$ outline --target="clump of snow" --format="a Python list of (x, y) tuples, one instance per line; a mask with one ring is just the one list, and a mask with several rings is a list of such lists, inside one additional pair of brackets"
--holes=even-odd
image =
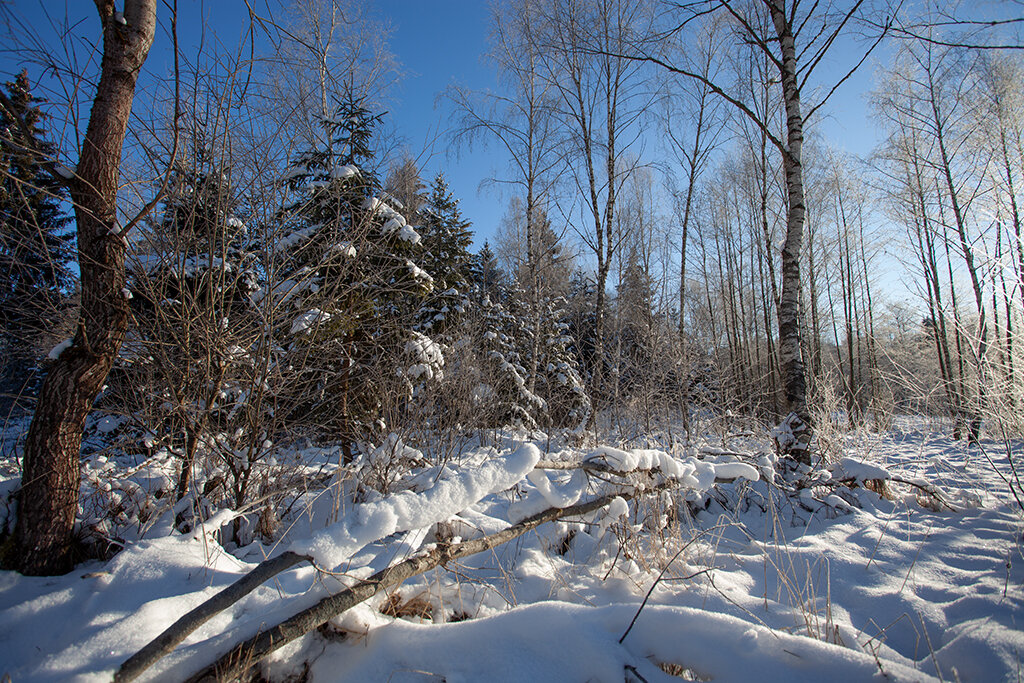
[(759, 479), (759, 474), (756, 468), (748, 464), (740, 462), (727, 462), (714, 464), (716, 479), (738, 479), (743, 478), (751, 481), (755, 481)]
[(280, 253), (290, 250), (306, 242), (320, 230), (321, 225), (312, 225), (307, 227), (291, 231), (275, 243), (273, 248), (275, 252)]
[(627, 502), (621, 497), (615, 497), (608, 505), (605, 509), (605, 513), (601, 522), (601, 534), (603, 534), (611, 524), (620, 519), (628, 516), (629, 512), (629, 507)]
[(412, 356), (414, 363), (407, 369), (406, 374), (413, 379), (423, 379), (427, 380), (443, 378), (444, 357), (438, 344), (428, 337), (418, 332), (412, 331), (412, 338), (405, 344), (405, 351)]
[(525, 443), (509, 455), (488, 461), (477, 467), (465, 468), (441, 478), (430, 488), (422, 492), (402, 491), (375, 502), (358, 505), (339, 522), (315, 534), (310, 539), (294, 542), (289, 550), (314, 559), (319, 566), (328, 569), (337, 567), (354, 553), (369, 544), (398, 532), (427, 527), (449, 518), (489, 495), (509, 488), (522, 479), (540, 459), (540, 450), (532, 443)]
[(47, 357), (50, 360), (55, 360), (66, 350), (72, 346), (73, 342), (73, 338), (67, 338), (56, 345), (48, 352)]
[(230, 216), (226, 222), (227, 227), (238, 231), (239, 233), (244, 234), (247, 232), (247, 227), (243, 221), (238, 218), (234, 216)]
[(294, 335), (307, 332), (311, 329), (331, 319), (331, 314), (324, 312), (319, 309), (314, 308), (299, 315), (293, 322), (290, 329), (289, 334)]
[(420, 243), (421, 237), (412, 227), (408, 225), (406, 219), (395, 209), (377, 197), (368, 197), (361, 206), (373, 216), (380, 216), (385, 220), (380, 231), (385, 235), (395, 234), (400, 240), (413, 245)]
[(576, 503), (587, 489), (587, 480), (586, 473), (582, 470), (578, 470), (572, 474), (570, 480), (561, 486), (553, 484), (546, 473), (540, 470), (534, 470), (527, 475), (528, 480), (535, 486), (549, 506), (559, 508), (567, 507)]
[(861, 483), (871, 480), (890, 480), (892, 475), (886, 468), (854, 457), (844, 457), (831, 468), (833, 479), (851, 479)]
[(355, 246), (350, 241), (342, 241), (332, 245), (331, 250), (336, 253), (348, 258), (355, 258), (357, 254)]
[(667, 477), (680, 480), (683, 484), (697, 491), (705, 491), (714, 483), (715, 479), (733, 479), (742, 478), (754, 481), (759, 479), (758, 470), (753, 466), (737, 461), (720, 462), (700, 461), (691, 457), (682, 460), (675, 458), (664, 451), (653, 449), (635, 449), (627, 451), (607, 446), (601, 446), (588, 454), (584, 459), (584, 464), (591, 463), (601, 464), (619, 473), (658, 470)]
[(390, 433), (379, 447), (372, 449), (368, 455), (368, 459), (371, 465), (391, 464), (395, 462), (403, 461), (411, 463), (423, 460), (423, 453), (417, 449), (407, 446), (397, 434)]
[(411, 276), (425, 285), (429, 289), (432, 287), (433, 279), (427, 272), (420, 268), (410, 260), (407, 259), (405, 263), (407, 269)]
[(359, 169), (354, 165), (338, 165), (331, 169), (330, 177), (334, 179), (345, 179), (353, 177), (359, 173)]
[[(379, 681), (397, 680), (496, 681), (649, 681), (708, 680), (740, 683), (752, 681), (877, 680), (925, 682), (938, 679), (903, 664), (885, 662), (883, 677), (874, 658), (868, 654), (768, 629), (733, 616), (690, 607), (646, 606), (623, 643), (618, 642), (636, 612), (635, 605), (582, 606), (551, 600), (478, 620), (441, 625), (420, 625), (401, 620), (378, 626), (370, 615), (363, 616), (362, 628), (374, 627), (370, 637), (329, 650), (312, 664), (308, 673), (312, 680)], [(689, 674), (681, 679), (670, 676), (658, 667), (658, 662), (677, 665)], [(430, 676), (405, 676), (406, 672), (430, 672)]]

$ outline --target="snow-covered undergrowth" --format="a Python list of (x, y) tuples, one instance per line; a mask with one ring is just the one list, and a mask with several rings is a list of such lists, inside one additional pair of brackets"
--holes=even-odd
[[(241, 641), (398, 560), (445, 545), (493, 534), (542, 510), (610, 496), (610, 503), (587, 515), (551, 522), (492, 550), (429, 571), (334, 618), (329, 625), (282, 648), (263, 663), (270, 680), (353, 681), (659, 681), (946, 680), (979, 681), (1017, 680), (1024, 651), (1024, 563), (1021, 516), (1002, 478), (1010, 473), (992, 445), (972, 450), (904, 422), (885, 435), (849, 436), (840, 461), (805, 472), (786, 472), (758, 439), (717, 439), (686, 451), (656, 444), (574, 447), (546, 438), (527, 443), (511, 434), (471, 441), (463, 453), (443, 464), (394, 437), (349, 467), (339, 469), (335, 449), (283, 449), (266, 461), (306, 483), (280, 500), (273, 529), (235, 535), (242, 543), (220, 544), (231, 535), (233, 511), (221, 511), (187, 534), (173, 531), (177, 507), (154, 492), (173, 488), (173, 461), (158, 454), (140, 463), (124, 455), (93, 455), (83, 465), (83, 516), (88, 526), (110, 516), (103, 530), (125, 540), (125, 548), (107, 562), (90, 561), (63, 578), (30, 578), (0, 572), (0, 671), (19, 681), (109, 680), (119, 665), (183, 614), (242, 576), (260, 561), (288, 549), (315, 558), (279, 575), (206, 623), (144, 676), (153, 680), (182, 681)], [(17, 485), (10, 459), (0, 465), (4, 496)], [(260, 527), (251, 509), (243, 525)]]

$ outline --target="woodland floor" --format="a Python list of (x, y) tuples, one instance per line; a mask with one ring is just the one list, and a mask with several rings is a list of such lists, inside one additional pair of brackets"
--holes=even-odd
[[(1024, 523), (1005, 479), (1012, 477), (1004, 445), (990, 440), (970, 449), (933, 430), (929, 423), (907, 417), (882, 434), (863, 432), (834, 438), (827, 450), (831, 480), (865, 478), (873, 465), (888, 478), (883, 492), (825, 484), (790, 494), (765, 480), (773, 472), (765, 438), (709, 436), (689, 454), (714, 462), (747, 460), (761, 471), (761, 481), (736, 480), (697, 495), (656, 495), (630, 504), (627, 515), (596, 514), (584, 520), (553, 522), (494, 550), (416, 577), (388, 595), (380, 594), (275, 654), (265, 664), (264, 675), (273, 680), (348, 681), (630, 681), (712, 680), (719, 681), (883, 680), (1020, 681), (1024, 651)], [(109, 680), (117, 666), (181, 615), (239, 577), (290, 538), (300, 538), (324, 522), (312, 512), (282, 516), (278, 545), (219, 546), (214, 523), (184, 535), (150, 515), (146, 524), (126, 513), (133, 499), (160, 485), (159, 466), (111, 453), (87, 458), (83, 483), (85, 517), (120, 490), (121, 530), (135, 524), (138, 533), (108, 562), (89, 561), (62, 578), (29, 578), (0, 571), (0, 672), (17, 681)], [(275, 623), (398, 555), (415, 551), (407, 537), (388, 537), (354, 554), (338, 574), (324, 574), (305, 564), (282, 574), (201, 628), (146, 675), (150, 680), (179, 681), (209, 663), (235, 642)], [(469, 537), (506, 526), (531, 485), (525, 480), (512, 490), (488, 496), (450, 521), (455, 536)], [(524, 437), (506, 433), (477, 438), (466, 447), (460, 461), (472, 462), (512, 451)], [(331, 450), (305, 448), (280, 457), (319, 482), (330, 472)], [(11, 425), (0, 469), (3, 498), (17, 485), (16, 431), (22, 427)], [(344, 485), (294, 497), (309, 510), (353, 495)], [(563, 447), (546, 438), (535, 442), (547, 460), (578, 460), (592, 449)], [(654, 434), (641, 443), (617, 445), (665, 448)], [(626, 638), (619, 642), (648, 592), (649, 599)], [(935, 496), (894, 479), (936, 486)], [(94, 439), (107, 433), (94, 424)]]

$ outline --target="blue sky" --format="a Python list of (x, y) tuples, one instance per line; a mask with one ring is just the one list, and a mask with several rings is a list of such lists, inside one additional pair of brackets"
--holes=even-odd
[[(487, 47), (490, 10), (485, 0), (451, 0), (444, 2), (426, 2), (411, 0), (380, 0), (372, 4), (377, 16), (392, 27), (390, 46), (402, 65), (405, 76), (394, 92), (386, 114), (406, 140), (410, 154), (420, 159), (426, 180), (442, 169), (468, 218), (473, 222), (480, 243), (491, 236), (503, 212), (504, 201), (493, 191), (478, 192), (481, 179), (503, 169), (503, 161), (478, 145), (454, 158), (447, 155), (449, 109), (437, 97), (452, 82), (471, 88), (494, 87), (495, 77), (481, 59)], [(233, 47), (248, 24), (248, 14), (242, 0), (179, 0), (179, 40), (182, 50), (194, 49), (200, 40), (202, 23), (226, 45)], [(0, 0), (17, 16), (32, 26), (47, 45), (57, 42), (57, 36), (46, 16), (62, 21), (66, 14), (76, 36), (92, 45), (99, 40), (99, 25), (92, 0)], [(162, 2), (157, 12), (162, 24), (146, 67), (153, 74), (171, 69), (172, 55), (166, 20), (169, 13)], [(16, 55), (0, 50), (0, 78), (6, 82), (25, 66)], [(258, 13), (267, 15), (267, 0), (252, 2)], [(39, 69), (29, 65), (30, 77), (35, 83), (41, 76)], [(281, 16), (273, 0), (269, 10)]]
[[(387, 115), (404, 138), (411, 154), (419, 159), (426, 179), (443, 169), (454, 193), (460, 198), (465, 216), (473, 222), (478, 245), (491, 238), (504, 211), (505, 201), (494, 188), (480, 188), (481, 180), (505, 171), (505, 161), (498, 146), (475, 145), (472, 149), (462, 148), (458, 156), (448, 154), (450, 107), (438, 95), (453, 82), (472, 89), (493, 88), (496, 83), (492, 69), (483, 61), (490, 29), (490, 9), (487, 0), (450, 0), (431, 2), (412, 0), (377, 0), (371, 4), (378, 18), (391, 26), (390, 48), (402, 64), (406, 76), (394, 91)], [(868, 119), (863, 95), (872, 85), (871, 62), (834, 96), (827, 120), (819, 122), (827, 140), (851, 153), (866, 155), (876, 141), (876, 130)], [(179, 0), (179, 39), (183, 50), (194, 49), (200, 39), (202, 26), (229, 47), (236, 44), (248, 24), (248, 15), (242, 0)], [(57, 40), (44, 19), (47, 13), (62, 18), (66, 12), (78, 36), (92, 44), (97, 41), (99, 29), (92, 0), (6, 0), (6, 4), (33, 25), (44, 40)], [(169, 72), (172, 56), (166, 25), (167, 9), (162, 2), (158, 11), (164, 22), (146, 68), (153, 73)], [(0, 67), (5, 81), (22, 66), (11, 54), (0, 52)], [(256, 12), (281, 14), (273, 0), (254, 0)], [(842, 55), (857, 46), (850, 44), (837, 52), (836, 68), (842, 65)], [(832, 80), (836, 75), (823, 72), (824, 80)], [(646, 145), (648, 154), (657, 153), (653, 145)], [(33, 81), (40, 76), (30, 71)]]

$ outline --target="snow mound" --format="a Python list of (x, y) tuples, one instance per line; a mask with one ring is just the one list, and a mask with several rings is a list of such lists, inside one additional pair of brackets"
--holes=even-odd
[(843, 457), (832, 469), (832, 475), (834, 479), (851, 479), (860, 482), (872, 480), (889, 480), (892, 476), (888, 469), (861, 459), (850, 457)]
[(773, 631), (731, 616), (693, 608), (647, 605), (622, 643), (617, 642), (638, 610), (635, 605), (614, 605), (596, 608), (551, 601), (525, 606), (484, 619), (441, 625), (420, 625), (398, 620), (371, 630), (366, 639), (328, 649), (309, 669), (311, 681), (530, 681), (534, 683), (585, 681), (616, 683), (632, 680), (668, 683), (682, 679), (666, 674), (657, 664), (675, 664), (692, 675), (685, 680), (712, 680), (718, 683), (761, 681), (936, 681), (921, 671), (887, 661), (882, 675), (873, 656), (808, 638)]

